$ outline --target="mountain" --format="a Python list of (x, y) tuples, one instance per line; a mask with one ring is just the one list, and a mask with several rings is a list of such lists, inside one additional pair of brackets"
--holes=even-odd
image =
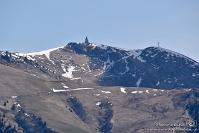
[[(33, 133), (63, 133), (67, 132), (74, 133), (134, 133), (140, 133), (155, 129), (161, 130), (161, 124), (184, 124), (183, 128), (189, 129), (193, 132), (197, 132), (198, 126), (192, 122), (198, 122), (199, 110), (198, 98), (199, 78), (199, 63), (181, 54), (159, 47), (149, 47), (144, 49), (132, 50), (126, 50), (104, 45), (98, 45), (91, 43), (87, 40), (83, 43), (69, 43), (65, 46), (34, 53), (14, 53), (6, 51), (0, 51), (0, 117), (2, 120), (0, 123), (0, 132), (7, 132), (12, 133), (16, 132)], [(168, 130), (177, 126), (168, 126)]]
[[(63, 78), (62, 74), (66, 66), (70, 70), (83, 76), (82, 78), (86, 77), (89, 71), (92, 82), (91, 83), (95, 82), (97, 84), (104, 86), (114, 86), (137, 87), (144, 87), (164, 89), (183, 88), (199, 88), (199, 63), (183, 55), (163, 48), (157, 47), (150, 47), (140, 50), (125, 50), (108, 46), (102, 45), (98, 46), (94, 44), (88, 43), (68, 43), (65, 47), (54, 49), (49, 50), (41, 52), (24, 54), (19, 54), (9, 53), (1, 52), (1, 62), (6, 63), (10, 63), (17, 66), (17, 63), (22, 62), (24, 66), (28, 66), (32, 68), (36, 68), (45, 73), (45, 72), (55, 78)], [(72, 60), (66, 59), (67, 54)], [(83, 72), (87, 70), (87, 72)]]
[(89, 57), (92, 63), (92, 69), (103, 69), (104, 73), (97, 82), (101, 85), (117, 86), (140, 87), (163, 88), (167, 89), (178, 88), (197, 88), (199, 85), (199, 63), (185, 56), (175, 52), (165, 49), (157, 47), (149, 47), (145, 49), (141, 50), (128, 51), (107, 46), (96, 46), (91, 44), (87, 45), (74, 43), (69, 43), (64, 49), (72, 49), (76, 53), (81, 55), (85, 55)]

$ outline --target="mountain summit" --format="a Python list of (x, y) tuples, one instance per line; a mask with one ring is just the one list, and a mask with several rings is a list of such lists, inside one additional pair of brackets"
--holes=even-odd
[(109, 46), (103, 45), (97, 45), (89, 42), (87, 36), (84, 43), (68, 43), (66, 46), (54, 49), (52, 49), (40, 52), (23, 54), (18, 54), (6, 52), (1, 52), (0, 61), (2, 63), (8, 63), (13, 65), (22, 67), (23, 65), (31, 67), (35, 67), (48, 74), (55, 78), (67, 78), (71, 76), (63, 77), (63, 73), (70, 70), (77, 75), (81, 75), (74, 81), (78, 82), (78, 78), (82, 80), (81, 83), (85, 80), (85, 84), (88, 82), (93, 84), (93, 83), (104, 86), (115, 86), (138, 87), (161, 88), (167, 89), (178, 88), (195, 88), (199, 87), (199, 63), (183, 55), (176, 52), (159, 47), (149, 47), (144, 49), (134, 50), (125, 50)]

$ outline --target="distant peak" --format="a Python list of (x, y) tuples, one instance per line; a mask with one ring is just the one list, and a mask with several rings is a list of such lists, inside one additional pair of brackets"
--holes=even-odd
[(186, 59), (193, 62), (197, 65), (199, 64), (198, 62), (180, 53), (176, 52), (175, 51), (160, 47), (156, 47), (152, 46), (154, 47), (149, 47), (144, 50), (146, 50), (150, 52), (150, 53), (154, 53), (156, 56), (157, 52), (160, 53), (164, 53), (168, 56), (174, 56)]

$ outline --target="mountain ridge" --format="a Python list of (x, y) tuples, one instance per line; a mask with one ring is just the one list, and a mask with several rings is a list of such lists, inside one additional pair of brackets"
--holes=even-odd
[[(9, 61), (9, 56), (12, 56), (13, 60), (19, 59), (21, 61), (28, 62), (33, 64), (37, 67), (43, 71), (47, 71), (51, 76), (55, 72), (49, 69), (47, 64), (43, 63), (42, 59), (46, 58), (47, 61), (50, 61), (53, 67), (61, 67), (63, 69), (59, 71), (66, 71), (61, 64), (61, 59), (54, 60), (53, 53), (57, 51), (60, 57), (68, 54), (72, 53), (71, 59), (73, 59), (73, 56), (86, 56), (89, 70), (87, 71), (101, 71), (98, 74), (98, 78), (94, 81), (98, 84), (104, 86), (115, 86), (138, 87), (161, 88), (169, 89), (176, 88), (185, 88), (190, 87), (195, 88), (199, 87), (199, 63), (196, 61), (182, 54), (166, 49), (159, 47), (148, 47), (144, 49), (134, 50), (126, 50), (119, 48), (109, 46), (105, 45), (98, 45), (91, 43), (78, 43), (72, 42), (64, 46), (43, 51), (39, 52), (25, 53), (12, 53), (1, 52), (1, 58), (7, 59)], [(69, 63), (69, 66), (66, 65), (65, 67), (69, 67), (74, 65), (78, 65), (74, 61), (73, 64)], [(59, 62), (56, 66), (55, 62), (59, 60)], [(78, 71), (83, 71), (78, 68), (77, 72)], [(62, 75), (60, 74), (55, 76)], [(189, 82), (187, 81), (189, 78)]]

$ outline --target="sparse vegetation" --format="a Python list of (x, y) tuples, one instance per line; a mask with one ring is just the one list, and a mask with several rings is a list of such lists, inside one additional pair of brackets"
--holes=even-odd
[(69, 109), (72, 113), (72, 109), (78, 117), (83, 121), (86, 121), (87, 115), (87, 114), (80, 101), (75, 97), (72, 96), (68, 98), (67, 101), (71, 109)]
[(17, 133), (16, 129), (14, 128), (16, 127), (11, 126), (10, 123), (6, 122), (5, 118), (5, 114), (1, 115), (3, 116), (0, 115), (0, 133)]
[(35, 114), (30, 114), (28, 117), (26, 113), (24, 110), (19, 110), (21, 111), (18, 111), (15, 117), (16, 119), (16, 121), (21, 128), (23, 128), (24, 132), (29, 133), (56, 133), (58, 132), (51, 130), (53, 129), (48, 128), (46, 122), (41, 119), (41, 118), (34, 115)]

